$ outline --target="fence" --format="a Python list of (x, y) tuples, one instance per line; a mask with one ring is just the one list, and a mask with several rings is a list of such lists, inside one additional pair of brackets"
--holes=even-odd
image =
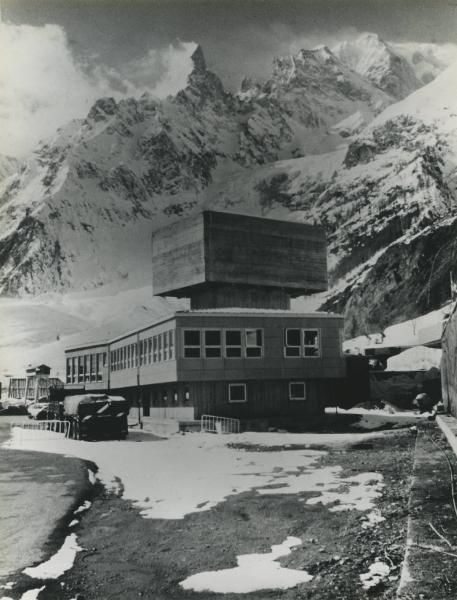
[(11, 431), (15, 428), (21, 429), (21, 438), (33, 439), (35, 437), (43, 440), (41, 433), (37, 436), (34, 436), (34, 432), (41, 432), (45, 431), (52, 435), (48, 437), (53, 438), (57, 435), (61, 437), (69, 437), (70, 425), (70, 421), (54, 420), (39, 420), (41, 421), (21, 422), (11, 422)]
[(219, 417), (211, 415), (202, 415), (201, 420), (201, 432), (226, 433), (240, 433), (240, 421), (237, 419), (223, 417)]

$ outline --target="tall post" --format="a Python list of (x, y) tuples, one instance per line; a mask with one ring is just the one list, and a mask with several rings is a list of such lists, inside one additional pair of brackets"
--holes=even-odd
[(139, 333), (137, 333), (136, 348), (136, 359), (137, 389), (137, 393), (136, 395), (138, 411), (138, 425), (140, 429), (144, 428), (141, 415), (141, 400), (140, 377), (140, 352), (139, 337)]

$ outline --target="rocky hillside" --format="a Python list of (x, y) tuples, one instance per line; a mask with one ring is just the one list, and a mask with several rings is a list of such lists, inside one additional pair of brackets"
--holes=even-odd
[[(457, 110), (451, 91), (456, 81), (456, 69), (448, 69), (425, 87), (406, 59), (397, 63), (378, 40), (363, 41), (376, 47), (369, 67), (354, 60), (355, 49), (330, 50), (323, 47), (276, 59), (271, 78), (264, 83), (245, 81), (238, 95), (227, 93), (216, 75), (207, 70), (202, 50), (197, 48), (186, 88), (164, 102), (146, 95), (117, 102), (109, 98), (98, 100), (84, 120), (70, 123), (35, 151), (16, 173), (0, 183), (0, 286), (3, 295), (39, 294), (50, 291), (87, 290), (110, 284), (126, 290), (150, 281), (150, 234), (154, 228), (204, 206), (323, 223), (328, 231), (331, 275), (335, 287), (323, 301), (326, 307), (348, 312), (348, 334), (354, 334), (433, 307), (446, 295), (446, 269), (452, 261), (444, 249), (432, 266), (442, 231), (454, 231)], [(430, 273), (427, 293), (420, 302), (416, 296)], [(406, 266), (422, 255), (418, 269)], [(402, 303), (391, 300), (400, 287)]]

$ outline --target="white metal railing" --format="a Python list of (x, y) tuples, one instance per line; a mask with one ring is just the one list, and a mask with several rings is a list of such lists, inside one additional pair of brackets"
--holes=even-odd
[(212, 415), (202, 415), (201, 420), (201, 432), (226, 433), (240, 433), (240, 420), (231, 418), (221, 417), (216, 416)]
[[(31, 435), (27, 435), (27, 437), (33, 437), (32, 432), (40, 431), (44, 431), (59, 435), (63, 437), (69, 437), (70, 425), (70, 421), (56, 420), (41, 420), (35, 421), (11, 422), (11, 430), (14, 428), (19, 428), (20, 430), (30, 432)], [(23, 433), (20, 437), (24, 437)], [(39, 438), (42, 438), (41, 434)]]

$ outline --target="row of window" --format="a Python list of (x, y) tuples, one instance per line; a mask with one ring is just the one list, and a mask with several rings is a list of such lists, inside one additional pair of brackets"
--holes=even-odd
[[(150, 402), (150, 406), (154, 406), (162, 404), (166, 405), (170, 399), (175, 403), (181, 400), (182, 402), (187, 403), (190, 401), (190, 389), (186, 386), (182, 392), (182, 397), (179, 397), (177, 387), (170, 390), (164, 388), (159, 391), (155, 390), (151, 392)], [(228, 383), (228, 403), (245, 403), (248, 401), (247, 392), (247, 383)], [(306, 401), (306, 382), (289, 382), (288, 388), (290, 401)]]
[(66, 383), (76, 383), (87, 382), (102, 381), (102, 368), (107, 367), (107, 352), (100, 353), (88, 354), (77, 357), (67, 358), (66, 365)]
[[(183, 334), (183, 358), (261, 358), (264, 353), (264, 336), (263, 329), (255, 328), (243, 329), (184, 329)], [(168, 330), (138, 342), (129, 344), (111, 351), (110, 356), (110, 367), (112, 372), (175, 359), (175, 330)], [(318, 329), (295, 329), (284, 329), (284, 354), (285, 358), (302, 357), (317, 357), (321, 356), (320, 345), (320, 333)], [(102, 381), (102, 368), (106, 367), (107, 353), (95, 353), (67, 359), (67, 383)]]
[[(228, 399), (229, 403), (246, 403), (248, 399), (247, 396), (247, 384), (243, 383), (230, 383), (228, 390)], [(289, 401), (306, 401), (306, 382), (289, 382)]]
[(168, 330), (138, 342), (129, 344), (112, 351), (110, 356), (111, 362), (111, 370), (116, 371), (169, 360), (173, 360), (175, 355), (175, 334), (174, 330)]
[[(223, 356), (227, 358), (261, 358), (263, 354), (264, 342), (263, 329), (227, 329), (223, 330), (215, 329), (185, 329), (184, 334), (184, 358), (219, 358)], [(284, 329), (284, 357), (320, 357), (320, 337), (318, 329)]]

